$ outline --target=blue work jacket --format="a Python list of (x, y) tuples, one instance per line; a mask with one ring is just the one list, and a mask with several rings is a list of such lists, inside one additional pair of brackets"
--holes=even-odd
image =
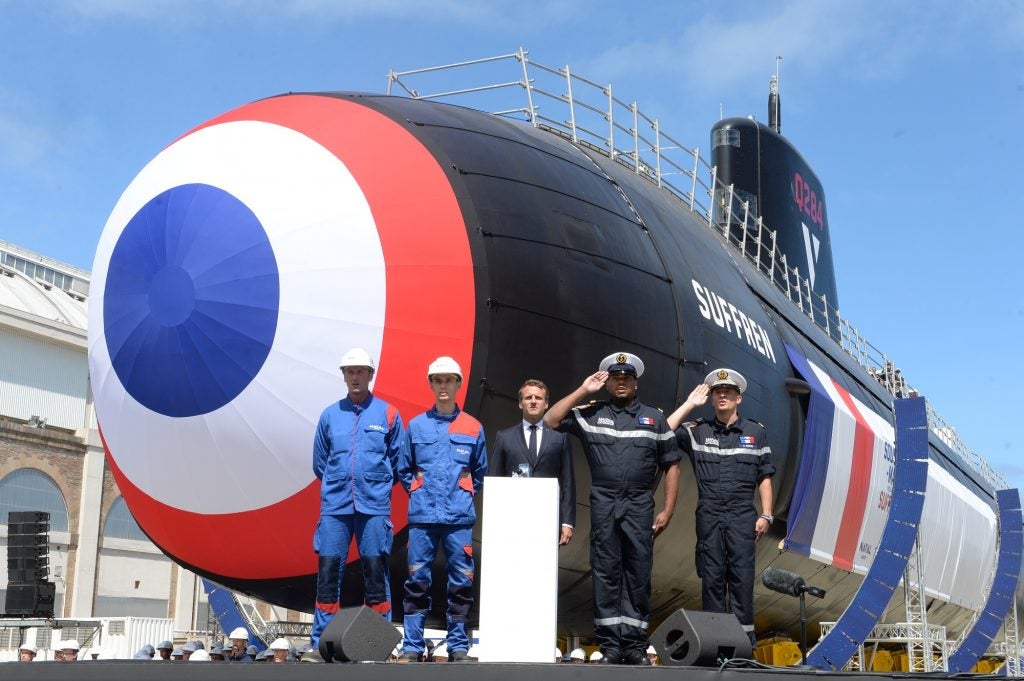
[(321, 481), (321, 515), (340, 515), (358, 513), (373, 515), (391, 515), (391, 490), (398, 478), (397, 468), (401, 454), (408, 446), (401, 418), (396, 408), (371, 394), (360, 404), (355, 404), (347, 397), (327, 407), (320, 417), (313, 443), (313, 472)]
[(410, 445), (404, 450), (399, 466), (399, 475), (403, 485), (410, 495), (408, 518), (410, 524), (439, 524), (462, 525), (475, 523), (476, 517), (473, 498), (481, 489), (487, 468), (486, 442), (483, 427), (476, 419), (456, 408), (455, 413), (449, 415), (439, 414), (434, 408), (410, 420), (408, 439)]

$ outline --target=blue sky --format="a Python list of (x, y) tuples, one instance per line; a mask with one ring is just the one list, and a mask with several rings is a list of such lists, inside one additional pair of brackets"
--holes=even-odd
[(89, 269), (99, 234), (122, 190), (161, 148), (196, 124), (255, 99), (291, 90), (384, 90), (388, 72), (512, 52), (523, 45), (535, 61), (613, 83), (617, 95), (659, 118), (664, 129), (685, 144), (707, 148), (708, 130), (720, 114), (765, 116), (768, 80), (781, 54), (783, 133), (797, 145), (825, 185), (842, 314), (889, 356), (967, 441), (1017, 487), (1024, 487), (1021, 440), (1011, 426), (1019, 414), (1024, 302), (1019, 272), (1024, 240), (1019, 197), (1024, 150), (1024, 4), (1012, 1), (690, 1), (633, 3), (565, 0), (505, 2), (292, 0), (51, 0), (47, 2), (0, 1), (0, 238)]

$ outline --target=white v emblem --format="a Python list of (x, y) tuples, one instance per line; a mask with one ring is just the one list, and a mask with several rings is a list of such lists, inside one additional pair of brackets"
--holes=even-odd
[(818, 238), (810, 233), (806, 224), (801, 222), (807, 259), (810, 283), (813, 290), (816, 276), (816, 262), (819, 254), (820, 242)]

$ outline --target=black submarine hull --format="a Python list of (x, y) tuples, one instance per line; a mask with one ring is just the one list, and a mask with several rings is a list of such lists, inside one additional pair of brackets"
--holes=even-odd
[[(450, 188), (463, 222), (471, 269), (472, 335), (456, 339), (471, 350), (461, 359), (465, 373), (463, 408), (483, 422), (489, 436), (518, 420), (517, 389), (525, 378), (540, 378), (550, 386), (552, 401), (573, 390), (606, 354), (621, 350), (637, 353), (648, 367), (639, 385), (640, 399), (669, 413), (711, 369), (725, 365), (743, 373), (750, 383), (740, 412), (765, 424), (778, 471), (773, 483), (778, 521), (758, 545), (757, 570), (772, 565), (798, 572), (828, 590), (828, 597), (810, 604), (811, 621), (837, 620), (862, 577), (780, 550), (798, 468), (807, 399), (789, 392), (787, 381), (798, 377), (787, 358), (786, 344), (828, 372), (855, 398), (889, 418), (892, 398), (817, 325), (724, 240), (711, 221), (621, 162), (550, 132), (464, 108), (404, 98), (362, 94), (328, 93), (283, 96), (257, 103), (266, 106), (297, 99), (317, 107), (363, 107), (387, 119), (427, 150)], [(696, 487), (690, 466), (684, 462), (676, 516), (655, 543), (652, 625), (681, 608), (700, 609), (700, 585), (693, 563)], [(257, 578), (212, 566), (172, 545), (135, 494), (125, 498), (154, 542), (187, 568), (227, 586), (299, 611), (312, 608), (315, 574), (291, 569)], [(589, 567), (588, 469), (576, 444), (578, 519), (573, 542), (560, 550), (559, 631), (565, 635), (589, 635), (593, 621)], [(799, 621), (794, 602), (757, 587), (755, 603), (758, 633), (795, 631)], [(421, 275), (419, 304), (426, 310), (444, 309), (458, 286), (465, 296), (465, 277), (454, 284), (444, 276), (445, 267), (466, 267), (454, 258)], [(395, 618), (401, 615), (401, 586), (405, 572), (404, 512), (399, 511), (392, 565)], [(993, 494), (936, 442), (933, 457), (989, 504)], [(970, 610), (938, 603), (933, 618), (955, 629), (970, 620)], [(401, 405), (406, 421), (413, 416), (407, 405), (430, 402), (424, 382), (414, 396), (383, 390), (376, 393)], [(361, 602), (361, 580), (357, 569), (346, 571), (343, 605)], [(314, 496), (306, 494), (292, 523), (312, 527), (317, 511)], [(268, 543), (266, 552), (308, 551), (306, 532), (298, 531), (302, 542)], [(382, 174), (387, 175), (390, 139), (375, 140)], [(435, 581), (434, 619), (443, 622), (444, 589)], [(409, 352), (408, 366), (424, 366), (434, 357)], [(346, 287), (347, 297), (366, 294), (357, 282)], [(902, 599), (895, 599), (889, 609), (901, 620)], [(341, 114), (335, 123), (324, 117), (322, 126), (349, 124)], [(118, 485), (131, 489), (133, 480), (121, 473)], [(410, 188), (398, 183), (390, 189), (399, 197)], [(486, 564), (486, 546), (477, 546), (479, 562)], [(97, 408), (101, 425), (109, 429), (102, 409)], [(382, 362), (378, 382), (391, 369)], [(117, 454), (107, 447), (116, 471)]]

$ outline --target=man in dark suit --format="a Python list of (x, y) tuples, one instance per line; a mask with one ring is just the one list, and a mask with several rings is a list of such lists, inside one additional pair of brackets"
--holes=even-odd
[(533, 477), (550, 477), (559, 479), (560, 499), (560, 521), (561, 525), (559, 544), (567, 544), (572, 537), (575, 520), (575, 480), (571, 445), (567, 435), (551, 429), (544, 424), (543, 417), (548, 407), (548, 389), (544, 383), (535, 379), (528, 379), (520, 388), (518, 405), (522, 412), (523, 419), (521, 423), (499, 431), (494, 443), (489, 472), (493, 476), (508, 476), (527, 475)]

